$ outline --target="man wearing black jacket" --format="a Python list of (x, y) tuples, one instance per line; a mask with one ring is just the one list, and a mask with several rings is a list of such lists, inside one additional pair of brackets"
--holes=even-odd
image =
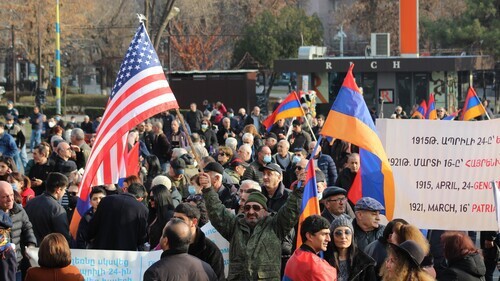
[(209, 264), (193, 256), (188, 254), (189, 244), (192, 236), (188, 225), (183, 221), (179, 219), (173, 218), (166, 225), (164, 229), (160, 244), (163, 251), (161, 255), (161, 259), (149, 267), (144, 274), (143, 281), (161, 281), (188, 280), (211, 281), (219, 280)]
[(173, 217), (183, 220), (190, 228), (192, 236), (188, 251), (188, 254), (192, 255), (209, 264), (217, 275), (219, 280), (225, 280), (223, 256), (219, 248), (209, 239), (205, 235), (202, 230), (198, 227), (198, 223), (200, 216), (199, 210), (194, 206), (188, 203), (182, 203), (175, 208), (174, 215)]

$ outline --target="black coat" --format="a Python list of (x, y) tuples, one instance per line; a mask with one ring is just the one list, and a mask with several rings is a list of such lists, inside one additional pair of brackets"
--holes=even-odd
[(152, 149), (149, 153), (153, 154), (158, 157), (160, 163), (164, 163), (170, 161), (170, 157), (169, 153), (171, 150), (171, 146), (166, 135), (167, 134), (162, 133), (157, 136), (153, 135)]
[(209, 264), (216, 274), (221, 281), (225, 280), (224, 269), (224, 263), (222, 254), (220, 250), (215, 243), (208, 239), (200, 228), (196, 228), (196, 237), (194, 243), (189, 246), (188, 254), (192, 255), (196, 257)]
[(42, 180), (42, 184), (41, 185), (36, 187), (32, 187), (32, 188), (37, 196), (41, 194), (45, 191), (45, 181), (49, 173), (54, 171), (55, 167), (55, 164), (53, 160), (49, 159), (48, 160), (45, 164), (38, 164), (34, 163), (29, 172), (29, 176), (30, 180), (33, 180), (34, 178)]
[(72, 238), (69, 232), (69, 224), (66, 212), (65, 210), (58, 200), (50, 194), (44, 192), (44, 193), (28, 201), (25, 210), (33, 227), (33, 231), (37, 241), (37, 245), (39, 245), (45, 236), (54, 232), (62, 234), (67, 240), (70, 246), (72, 245)]
[(13, 208), (9, 211), (9, 215), (13, 224), (10, 235), (12, 244), (13, 242), (16, 246), (16, 252), (17, 262), (19, 263), (23, 257), (24, 249), (25, 246), (31, 245), (35, 246), (37, 242), (36, 238), (34, 235), (31, 222), (30, 221), (27, 214), (20, 204), (14, 204)]
[(217, 276), (210, 266), (210, 265), (194, 256), (175, 250), (166, 250), (161, 254), (161, 259), (149, 267), (144, 274), (143, 281), (186, 281), (190, 280), (205, 281), (214, 281), (219, 280)]
[[(349, 269), (349, 281), (377, 281), (377, 275), (375, 271), (375, 261), (369, 256), (362, 251), (356, 248), (354, 256), (352, 261), (352, 265)], [(334, 244), (330, 244), (326, 253), (325, 254), (325, 258), (331, 265), (335, 267), (334, 256), (332, 246)]]
[(147, 242), (147, 227), (148, 209), (131, 194), (127, 193), (122, 194), (107, 196), (103, 198), (91, 222), (90, 220), (88, 237), (94, 249), (123, 250), (135, 251), (144, 249), (144, 243)]
[(484, 276), (486, 272), (486, 268), (482, 256), (478, 253), (474, 254), (470, 254), (466, 256), (462, 259), (453, 262), (449, 262), (449, 266), (439, 277), (438, 281), (477, 281), (484, 280)]

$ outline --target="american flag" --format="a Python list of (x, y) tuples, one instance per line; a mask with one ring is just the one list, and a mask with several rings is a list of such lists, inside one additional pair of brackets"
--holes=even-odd
[(124, 156), (128, 152), (127, 139), (128, 132), (143, 121), (157, 114), (171, 109), (178, 108), (177, 102), (167, 81), (161, 65), (143, 23), (141, 23), (134, 36), (121, 65), (105, 111), (98, 129), (91, 153), (88, 160), (79, 190), (79, 198), (77, 206), (77, 210), (74, 214), (70, 227), (71, 232), (75, 238), (80, 219), (90, 206), (89, 201), (89, 196), (92, 186), (104, 184), (116, 184), (121, 176), (120, 173), (125, 165)]

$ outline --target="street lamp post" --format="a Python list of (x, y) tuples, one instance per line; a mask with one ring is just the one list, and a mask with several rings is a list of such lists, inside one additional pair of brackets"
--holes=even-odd
[(14, 25), (11, 25), (12, 45), (12, 75), (13, 95), (13, 102), (16, 103), (17, 88), (16, 77), (17, 72), (16, 69), (17, 64), (15, 46), (15, 34)]

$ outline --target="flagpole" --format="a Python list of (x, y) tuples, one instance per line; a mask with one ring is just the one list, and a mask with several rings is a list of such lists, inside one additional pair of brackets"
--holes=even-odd
[(56, 0), (56, 55), (55, 53), (56, 66), (56, 114), (61, 114), (61, 69), (60, 62), (61, 58), (60, 51), (60, 27), (59, 6), (59, 0)]
[(201, 162), (201, 159), (199, 155), (195, 149), (194, 150), (194, 145), (192, 141), (190, 136), (186, 133), (188, 132), (183, 116), (178, 108), (176, 108), (176, 113), (181, 123), (187, 138), (188, 143), (191, 149), (191, 151), (196, 160), (198, 164), (198, 168), (200, 172), (203, 172), (203, 168), (200, 166)]
[[(311, 126), (309, 122), (305, 112), (303, 108), (301, 107), (303, 106), (300, 107), (303, 113), (303, 114), (305, 121), (309, 128), (312, 136), (314, 140), (314, 141), (318, 141), (317, 140), (314, 134)], [(293, 92), (296, 98), (299, 102), (300, 104), (300, 99), (298, 99), (297, 94), (295, 91)]]
[(293, 126), (293, 121), (297, 119), (295, 118), (297, 117), (293, 117), (292, 120), (292, 122), (289, 124), (291, 124), (288, 129), (286, 136), (285, 140), (286, 138), (288, 141), (288, 137), (291, 135)]

